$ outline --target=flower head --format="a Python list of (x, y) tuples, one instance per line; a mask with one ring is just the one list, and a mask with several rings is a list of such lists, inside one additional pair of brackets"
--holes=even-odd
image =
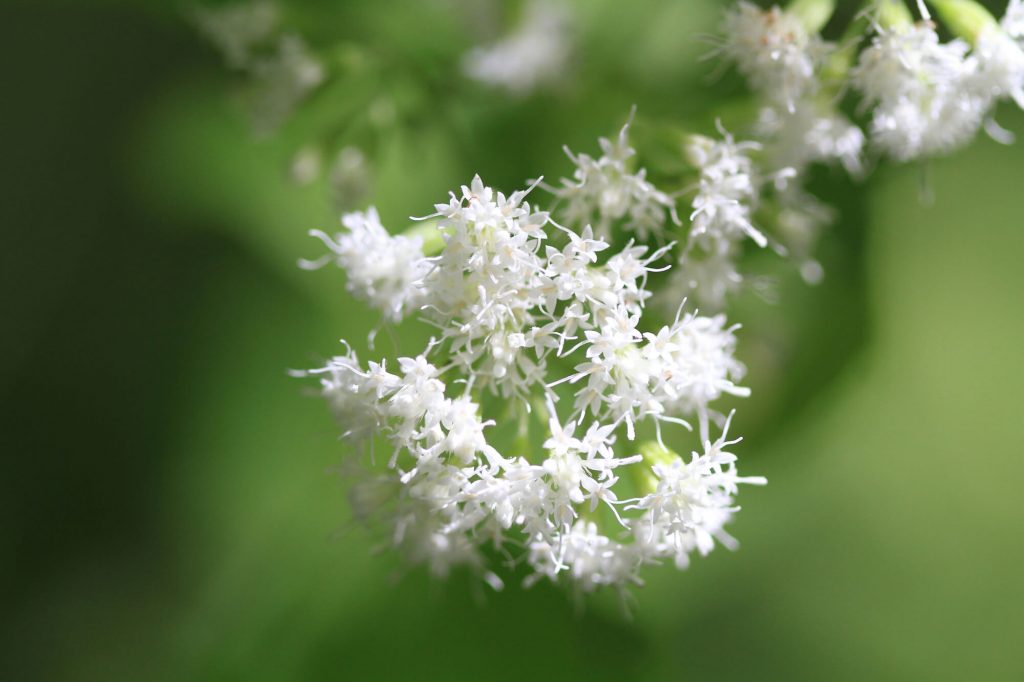
[(819, 88), (816, 72), (830, 48), (816, 35), (809, 34), (797, 16), (776, 6), (766, 10), (744, 0), (738, 3), (726, 13), (723, 27), (724, 43), (721, 50), (725, 57), (735, 63), (752, 88), (791, 112), (802, 99)]
[[(390, 527), (392, 544), (410, 560), (443, 577), (456, 565), (468, 566), (497, 588), (502, 582), (487, 566), (483, 546), (525, 548), (522, 558), (533, 571), (527, 581), (568, 578), (581, 591), (639, 584), (641, 567), (665, 557), (680, 557), (694, 547), (705, 552), (704, 536), (726, 537), (721, 529), (731, 511), (724, 507), (738, 479), (728, 479), (722, 456), (690, 465), (686, 475), (702, 479), (704, 494), (683, 517), (681, 497), (693, 492), (663, 460), (648, 461), (635, 444), (639, 428), (649, 423), (660, 436), (664, 429), (691, 428), (687, 419), (697, 419), (702, 434), (716, 415), (712, 404), (724, 394), (747, 395), (738, 384), (744, 368), (735, 357), (735, 329), (721, 316), (686, 315), (654, 333), (642, 330), (647, 276), (669, 247), (652, 252), (631, 243), (616, 253), (588, 228), (576, 233), (550, 224), (548, 214), (529, 205), (526, 190), (503, 195), (476, 178), (434, 208), (444, 247), (438, 257), (426, 258), (417, 244), (385, 232), (375, 211), (343, 217), (349, 232), (332, 239), (320, 234), (338, 263), (349, 271), (349, 288), (397, 319), (417, 300), (439, 332), (420, 356), (399, 358), (394, 372), (382, 362), (362, 365), (351, 351), (303, 374), (316, 378), (348, 441), (388, 443), (388, 474), (364, 479), (354, 495), (360, 518), (381, 521)], [(517, 422), (521, 437), (499, 449), (490, 437), (499, 420)], [(497, 413), (485, 414), (484, 390), (512, 399)], [(559, 413), (558, 385), (575, 387), (573, 406)], [(668, 492), (648, 487), (660, 476), (679, 489), (673, 504)], [(632, 497), (638, 481), (646, 496)]]
[(594, 225), (599, 236), (608, 237), (613, 224), (621, 222), (623, 229), (635, 234), (638, 239), (646, 241), (650, 235), (662, 236), (668, 218), (678, 225), (679, 220), (675, 213), (675, 202), (670, 196), (659, 190), (646, 179), (646, 169), (631, 171), (630, 160), (636, 153), (629, 143), (627, 122), (613, 141), (607, 138), (599, 138), (602, 156), (595, 158), (583, 153), (575, 154), (567, 148), (566, 153), (576, 166), (572, 178), (563, 178), (561, 186), (553, 190), (555, 196), (566, 202), (564, 211), (565, 221), (574, 226)]
[(879, 30), (869, 47), (862, 52), (858, 64), (851, 73), (852, 84), (862, 93), (866, 105), (874, 107), (870, 134), (874, 143), (897, 160), (903, 161), (949, 151), (963, 145), (975, 135), (989, 106), (990, 99), (979, 95), (971, 86), (978, 68), (977, 60), (968, 54), (969, 46), (961, 40), (941, 42), (933, 26), (926, 22), (913, 25)]
[(397, 322), (424, 303), (422, 292), (417, 288), (417, 283), (429, 270), (430, 264), (424, 257), (421, 238), (389, 234), (382, 224), (375, 208), (371, 207), (365, 212), (355, 212), (342, 215), (341, 223), (348, 230), (331, 237), (318, 229), (310, 234), (320, 239), (329, 248), (329, 254), (314, 261), (304, 261), (300, 263), (305, 269), (315, 269), (333, 261), (348, 273), (348, 291), (383, 313), (388, 320)]

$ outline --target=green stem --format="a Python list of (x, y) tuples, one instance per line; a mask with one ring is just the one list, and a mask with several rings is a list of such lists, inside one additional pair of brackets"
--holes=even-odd
[(861, 42), (870, 29), (871, 24), (870, 13), (866, 11), (859, 11), (848, 25), (838, 41), (838, 48), (829, 57), (822, 70), (822, 80), (829, 86), (830, 90), (838, 91), (843, 85), (849, 71), (855, 62)]
[(929, 0), (929, 4), (933, 6), (939, 16), (954, 35), (974, 44), (982, 31), (994, 27), (998, 27), (998, 23), (994, 16), (983, 6), (972, 0)]

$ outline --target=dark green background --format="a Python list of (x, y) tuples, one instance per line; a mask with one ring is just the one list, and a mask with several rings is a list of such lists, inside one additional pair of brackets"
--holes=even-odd
[[(3, 312), (3, 434), (0, 680), (123, 680), (604, 680), (768, 679), (1024, 680), (1024, 539), (1022, 426), (1024, 259), (1024, 150), (981, 139), (967, 152), (928, 165), (934, 206), (918, 201), (922, 168), (880, 166), (862, 186), (822, 172), (814, 184), (843, 214), (821, 248), (829, 277), (815, 289), (782, 274), (779, 305), (740, 300), (741, 356), (751, 367), (754, 393), (737, 417), (745, 473), (767, 475), (769, 487), (743, 491), (735, 532), (744, 544), (736, 555), (720, 549), (685, 572), (653, 569), (627, 620), (612, 597), (577, 603), (549, 585), (484, 593), (464, 574), (439, 584), (417, 570), (402, 574), (393, 556), (373, 554), (375, 538), (348, 524), (344, 488), (328, 471), (343, 452), (327, 414), (284, 370), (317, 362), (341, 336), (361, 340), (375, 319), (345, 295), (337, 271), (299, 272), (294, 260), (317, 253), (305, 230), (333, 225), (334, 211), (321, 188), (291, 187), (282, 173), (301, 128), (260, 143), (250, 137), (217, 56), (183, 22), (180, 4), (46, 1), (8, 5), (0, 13)], [(507, 191), (538, 172), (567, 173), (559, 145), (592, 151), (594, 137), (614, 131), (633, 102), (652, 117), (699, 121), (741, 89), (733, 77), (710, 83), (695, 58), (707, 48), (688, 36), (714, 29), (717, 2), (586, 3), (587, 38), (578, 81), (568, 94), (511, 101), (485, 93), (428, 92), (437, 114), (408, 119), (381, 139), (374, 198), (389, 225), (420, 213), (475, 171)], [(414, 59), (473, 45), (425, 3), (335, 3), (339, 36), (401, 46)], [(999, 112), (1002, 124), (1024, 134), (1024, 115), (1008, 106)], [(404, 331), (402, 345), (415, 349), (417, 336)]]

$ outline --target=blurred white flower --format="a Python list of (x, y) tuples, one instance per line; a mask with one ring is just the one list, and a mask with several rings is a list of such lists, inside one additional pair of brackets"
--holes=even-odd
[(1001, 21), (1001, 26), (1009, 36), (1016, 38), (1020, 38), (1024, 37), (1024, 0), (1009, 0), (1007, 8)]
[(200, 30), (223, 54), (229, 66), (233, 68), (244, 68), (249, 66), (253, 58), (253, 49), (268, 40), (277, 28), (279, 17), (276, 5), (269, 0), (250, 0), (216, 7), (199, 7), (194, 12), (195, 20)]
[(811, 100), (803, 100), (791, 112), (772, 107), (763, 107), (759, 115), (756, 130), (758, 137), (764, 141), (766, 166), (773, 169), (791, 168), (801, 173), (812, 163), (838, 161), (850, 175), (861, 176), (864, 171), (862, 159), (865, 138), (862, 130), (832, 106)]
[(298, 36), (289, 34), (279, 37), (275, 53), (254, 60), (250, 66), (253, 78), (249, 95), (249, 105), (254, 129), (259, 134), (269, 133), (282, 124), (292, 113), (298, 104), (326, 80), (326, 70), (322, 63), (312, 55), (306, 43)]
[(973, 86), (979, 97), (996, 100), (1008, 97), (1012, 98), (1018, 106), (1024, 108), (1024, 51), (1021, 44), (1024, 39), (1024, 5), (1018, 0), (1011, 0), (1004, 17), (999, 24), (993, 23), (982, 28), (978, 34), (973, 53), (979, 62)]
[(892, 157), (901, 161), (947, 152), (963, 145), (976, 134), (991, 102), (971, 89), (971, 80), (978, 68), (977, 60), (968, 54), (969, 46), (960, 39), (942, 43), (932, 25), (921, 23), (889, 29), (879, 29), (872, 42), (860, 55), (859, 63), (851, 72), (851, 83), (863, 94), (865, 106), (873, 106), (871, 136), (873, 142)]
[(746, 78), (751, 88), (773, 103), (790, 111), (794, 110), (798, 102), (818, 89), (816, 71), (831, 49), (819, 36), (809, 34), (797, 16), (776, 6), (766, 10), (744, 0), (727, 11), (722, 29), (723, 41), (720, 51), (726, 58), (735, 63), (738, 69)]
[(350, 209), (361, 202), (370, 193), (371, 179), (369, 164), (363, 151), (354, 146), (346, 146), (339, 150), (328, 171), (328, 182), (336, 204), (342, 208)]
[(568, 5), (554, 0), (531, 0), (525, 5), (522, 20), (515, 30), (499, 41), (489, 46), (475, 48), (464, 56), (462, 66), (466, 75), (475, 80), (521, 95), (557, 81), (564, 76), (572, 52), (571, 15)]

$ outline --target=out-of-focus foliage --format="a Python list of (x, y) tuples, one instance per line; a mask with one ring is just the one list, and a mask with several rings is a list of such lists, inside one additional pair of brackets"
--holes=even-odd
[[(1017, 178), (1024, 172), (1024, 151), (986, 141), (926, 169), (936, 204), (921, 206), (919, 167), (881, 168), (867, 190), (824, 173), (815, 182), (842, 217), (823, 241), (824, 284), (810, 289), (793, 273), (780, 274), (777, 306), (748, 295), (733, 316), (746, 322), (739, 353), (752, 370), (741, 454), (771, 485), (746, 492), (735, 531), (744, 542), (739, 554), (717, 553), (683, 573), (656, 569), (626, 619), (613, 598), (577, 605), (547, 585), (485, 594), (465, 575), (440, 584), (373, 553), (375, 539), (349, 521), (343, 485), (330, 472), (343, 455), (328, 415), (284, 371), (334, 352), (325, 339), (362, 337), (378, 320), (344, 294), (339, 272), (299, 272), (294, 261), (316, 249), (304, 232), (334, 225), (335, 208), (323, 185), (295, 187), (286, 172), (307, 126), (301, 115), (272, 138), (254, 141), (217, 57), (193, 33), (180, 13), (128, 1), (100, 3), (22, 3), (1, 14), (4, 81), (14, 86), (3, 131), (8, 195), (3, 222), (14, 247), (5, 249), (7, 348), (0, 387), (12, 426), (6, 430), (4, 612), (3, 679), (841, 679), (1016, 679), (1024, 674), (1018, 644), (1024, 601), (1017, 583), (1024, 552), (1017, 487), (1024, 478), (1019, 392), (1024, 242)], [(375, 135), (373, 196), (389, 225), (420, 214), (475, 171), (506, 190), (541, 172), (556, 177), (569, 171), (559, 146), (585, 150), (618, 127), (634, 102), (648, 121), (699, 125), (738, 90), (730, 76), (710, 84), (697, 35), (714, 29), (717, 2), (578, 2), (586, 36), (569, 89), (516, 99), (459, 85), (460, 98), (422, 91), (416, 80), (371, 83), (377, 94), (409, 99), (408, 113)], [(332, 22), (307, 20), (311, 41), (368, 40), (409, 65), (453, 64), (479, 37), (460, 33), (444, 17), (457, 3), (338, 3)], [(377, 342), (415, 348), (422, 342), (403, 329)], [(1006, 110), (1001, 123), (1021, 132), (1024, 116)], [(317, 18), (317, 2), (291, 5)]]

